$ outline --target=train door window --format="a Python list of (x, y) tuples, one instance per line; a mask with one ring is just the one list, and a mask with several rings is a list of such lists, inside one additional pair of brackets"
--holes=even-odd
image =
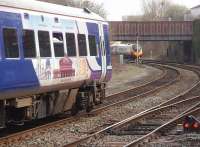
[(40, 56), (43, 57), (51, 57), (51, 50), (50, 39), (49, 32), (47, 31), (38, 31), (39, 46), (40, 50)]
[(69, 57), (77, 56), (76, 55), (76, 50), (75, 35), (72, 33), (66, 33), (66, 37), (67, 51)]
[(88, 36), (89, 42), (90, 56), (97, 56), (97, 48), (96, 41), (96, 37), (92, 35), (90, 35)]
[(55, 57), (64, 57), (64, 49), (63, 34), (61, 33), (53, 33), (53, 43), (54, 47)]
[(15, 29), (8, 28), (4, 28), (3, 31), (4, 46), (5, 48), (5, 57), (8, 58), (18, 58), (19, 56), (19, 48), (18, 43), (17, 30)]
[(86, 36), (83, 34), (78, 34), (78, 39), (79, 53), (80, 56), (87, 56), (87, 49), (86, 40)]
[(35, 35), (33, 30), (23, 30), (23, 41), (24, 57), (27, 58), (32, 58), (36, 57), (36, 50), (35, 39)]
[(28, 20), (29, 18), (29, 14), (28, 13), (24, 13), (24, 18)]

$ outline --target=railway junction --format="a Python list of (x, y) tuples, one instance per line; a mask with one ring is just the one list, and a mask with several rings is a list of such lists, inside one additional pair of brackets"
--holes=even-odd
[[(35, 1), (31, 4), (24, 0), (0, 0), (0, 8), (4, 12), (0, 12), (0, 27), (4, 31), (0, 31), (0, 71), (0, 114), (0, 147), (200, 147), (200, 70), (198, 48), (198, 42), (200, 37), (199, 20), (191, 21), (157, 21), (145, 22), (113, 21), (109, 22), (85, 8), (81, 9), (67, 7)], [(140, 42), (144, 53), (140, 65), (131, 60), (121, 63), (119, 55), (111, 54), (109, 40), (113, 42), (118, 41), (130, 44), (137, 41), (136, 47), (138, 52), (138, 41)], [(150, 56), (149, 50), (144, 48), (144, 42), (156, 42), (159, 41), (178, 43), (179, 53), (172, 46), (164, 51), (159, 51), (157, 56)], [(110, 37), (108, 34), (109, 30), (108, 25), (110, 26)]]
[[(173, 146), (189, 145), (198, 144), (198, 134), (185, 133), (182, 127), (185, 117), (191, 115), (198, 119), (199, 105), (199, 67), (192, 65), (183, 65), (172, 63), (164, 63), (147, 60), (144, 65), (135, 66), (131, 63), (124, 65), (120, 69), (129, 70), (129, 68), (134, 68), (131, 74), (144, 73), (139, 77), (129, 80), (129, 76), (121, 76), (128, 73), (127, 72), (123, 73), (118, 68), (123, 65), (116, 64), (113, 68), (114, 72), (113, 79), (114, 86), (110, 85), (108, 88), (110, 91), (102, 102), (102, 104), (89, 113), (81, 112), (76, 116), (62, 116), (49, 120), (48, 118), (45, 122), (40, 122), (29, 124), (23, 127), (22, 126), (13, 128), (10, 130), (6, 130), (1, 134), (0, 143), (1, 146), (142, 146), (163, 145), (167, 144)], [(119, 79), (125, 82), (123, 84), (128, 88), (121, 88), (125, 86), (115, 84)], [(114, 91), (119, 88), (118, 92)]]

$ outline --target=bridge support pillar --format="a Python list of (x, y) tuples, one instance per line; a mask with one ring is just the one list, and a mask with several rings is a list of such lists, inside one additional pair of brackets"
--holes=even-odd
[(175, 42), (170, 42), (169, 45), (168, 52), (167, 56), (168, 54), (168, 59), (171, 61), (182, 63), (192, 63), (193, 61), (192, 45), (192, 41), (177, 41)]
[(193, 57), (192, 42), (193, 41), (185, 41), (184, 40), (183, 45), (184, 59), (183, 57), (184, 62), (189, 63), (193, 63), (193, 59), (194, 61)]

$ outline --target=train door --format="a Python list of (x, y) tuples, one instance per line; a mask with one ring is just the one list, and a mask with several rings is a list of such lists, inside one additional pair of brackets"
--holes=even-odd
[(39, 84), (36, 74), (35, 74), (33, 66), (31, 61), (23, 60), (25, 53), (24, 55), (23, 46), (23, 42), (22, 35), (23, 37), (22, 25), (22, 21), (21, 14), (16, 13), (4, 12), (0, 12), (0, 35), (1, 33), (0, 42), (0, 46), (2, 50), (2, 59), (5, 61), (0, 63), (0, 67), (1, 71), (0, 76), (3, 79), (5, 79), (0, 82), (0, 89), (5, 89), (5, 88), (9, 90), (12, 89), (31, 87), (38, 86)]
[(100, 47), (101, 53), (102, 63), (102, 67), (101, 65), (102, 69), (102, 72), (100, 81), (104, 81), (106, 76), (107, 69), (106, 56), (105, 42), (104, 35), (103, 25), (101, 22), (99, 25), (100, 32), (99, 30), (100, 34), (99, 32), (100, 38)]
[(109, 26), (106, 24), (103, 25), (104, 36), (105, 48), (106, 56), (106, 60), (107, 68), (106, 66), (107, 72), (107, 76), (110, 74), (108, 72), (112, 70), (111, 61), (110, 45), (109, 40)]

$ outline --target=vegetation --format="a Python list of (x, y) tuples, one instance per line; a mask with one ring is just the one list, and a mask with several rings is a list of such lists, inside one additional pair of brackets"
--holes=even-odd
[(64, 5), (69, 6), (81, 8), (87, 8), (91, 10), (93, 12), (98, 14), (104, 18), (106, 18), (107, 14), (107, 13), (104, 7), (103, 3), (97, 3), (93, 1), (89, 0), (91, 1), (87, 0), (39, 0), (42, 1), (53, 3)]
[(180, 5), (172, 3), (170, 0), (143, 0), (143, 13), (144, 11), (143, 19), (148, 21), (165, 20), (170, 20), (177, 21), (184, 20), (184, 14), (188, 11), (187, 7)]

